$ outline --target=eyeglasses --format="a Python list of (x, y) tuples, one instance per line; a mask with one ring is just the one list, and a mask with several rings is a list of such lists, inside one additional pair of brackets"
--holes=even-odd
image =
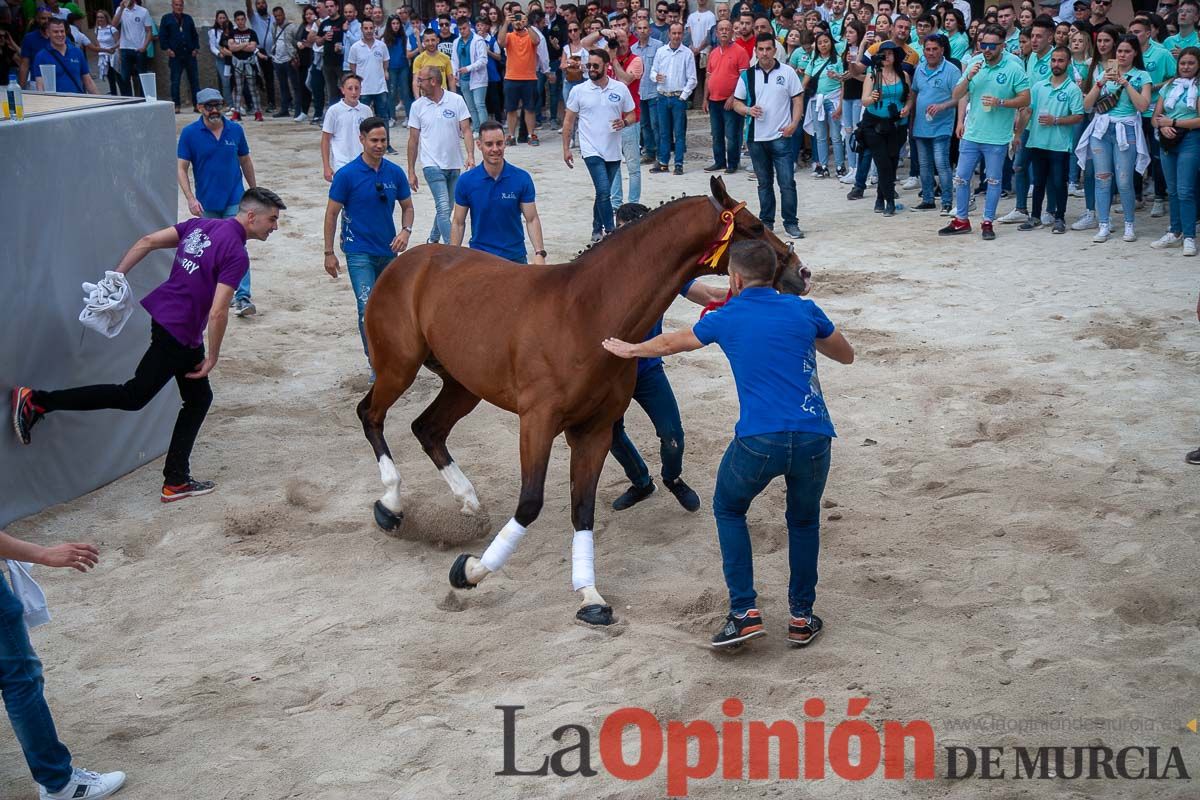
[(994, 42), (980, 42), (978, 47), (982, 50), (989, 51), (997, 49), (1000, 45), (1000, 43)]
[(385, 191), (382, 183), (375, 183), (375, 189), (378, 195), (379, 200), (384, 203), (388, 202), (388, 198)]
[(215, 110), (219, 110), (223, 103), (214, 101), (202, 104), (202, 108), (210, 111)]
[(1093, 5), (1111, 6), (1111, 0), (1092, 0)]

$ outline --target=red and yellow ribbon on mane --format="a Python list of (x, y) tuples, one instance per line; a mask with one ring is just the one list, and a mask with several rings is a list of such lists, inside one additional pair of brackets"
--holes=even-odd
[(746, 202), (740, 202), (732, 209), (721, 210), (719, 218), (722, 225), (722, 232), (716, 241), (710, 244), (699, 259), (698, 264), (715, 270), (720, 260), (727, 251), (735, 228), (735, 218), (738, 212), (746, 206)]

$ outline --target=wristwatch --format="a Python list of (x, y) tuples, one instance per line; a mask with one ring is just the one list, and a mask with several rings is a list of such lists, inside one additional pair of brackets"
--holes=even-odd
[(547, 257), (547, 250), (537, 250), (533, 252), (535, 256), (543, 257)]
[(401, 231), (407, 232), (411, 234), (413, 230), (412, 226), (403, 226)]

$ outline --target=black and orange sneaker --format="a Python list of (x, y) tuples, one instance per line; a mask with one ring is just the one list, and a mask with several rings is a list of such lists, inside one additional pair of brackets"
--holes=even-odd
[(190, 497), (205, 495), (211, 493), (215, 490), (215, 483), (210, 481), (198, 481), (189, 477), (184, 483), (173, 485), (164, 483), (161, 492), (160, 498), (163, 503), (173, 502)]
[(758, 609), (750, 609), (740, 615), (730, 613), (722, 627), (712, 638), (712, 647), (717, 648), (739, 645), (753, 638), (765, 635), (761, 615)]
[(796, 647), (804, 647), (810, 645), (823, 629), (822, 619), (810, 612), (807, 616), (792, 616), (789, 621), (788, 638), (789, 643)]
[(32, 428), (43, 418), (45, 410), (34, 403), (32, 398), (33, 392), (29, 387), (20, 386), (13, 389), (11, 396), (12, 420), (14, 429), (23, 445), (29, 445), (31, 441), (30, 434)]

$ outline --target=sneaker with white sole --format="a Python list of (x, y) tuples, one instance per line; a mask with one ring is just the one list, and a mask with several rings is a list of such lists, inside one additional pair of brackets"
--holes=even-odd
[(855, 176), (849, 173), (838, 178), (839, 183), (847, 185), (853, 185), (855, 181)]
[(1068, 188), (1068, 192), (1069, 196), (1074, 197), (1085, 197), (1085, 192), (1083, 188), (1076, 184), (1070, 184)]
[(1043, 225), (1045, 226), (1053, 224), (1054, 220), (1054, 215), (1048, 212), (1043, 211), (1040, 218)]
[(111, 796), (124, 785), (126, 778), (125, 773), (118, 771), (102, 774), (74, 767), (71, 778), (64, 788), (56, 792), (51, 792), (39, 784), (39, 800), (97, 800)]
[(900, 188), (903, 190), (914, 190), (920, 186), (920, 182), (919, 178), (910, 176), (901, 184)]
[(1103, 243), (1108, 241), (1111, 234), (1109, 224), (1099, 223), (1097, 232), (1093, 238), (1093, 242), (1098, 243)]
[(1196, 256), (1197, 252), (1196, 241), (1194, 238), (1184, 238), (1183, 243), (1183, 256), (1189, 257)]
[(1070, 226), (1071, 230), (1080, 231), (1096, 228), (1098, 224), (1094, 211), (1087, 210), (1079, 219)]
[(1170, 248), (1181, 247), (1183, 243), (1182, 236), (1168, 231), (1159, 239), (1151, 243), (1152, 249), (1166, 249)]
[(301, 123), (305, 122), (308, 118), (305, 113), (301, 112), (295, 117), (293, 119), (294, 122)]
[(1137, 236), (1134, 227), (1134, 223), (1130, 222), (1124, 222), (1124, 233), (1122, 239), (1126, 242), (1133, 242), (1137, 241)]
[(1166, 212), (1165, 202), (1161, 199), (1156, 198), (1153, 202), (1152, 208), (1150, 216), (1153, 218), (1160, 218), (1164, 216)]
[(1030, 217), (1026, 210), (1015, 209), (996, 220), (999, 224), (1006, 224), (1023, 223)]

